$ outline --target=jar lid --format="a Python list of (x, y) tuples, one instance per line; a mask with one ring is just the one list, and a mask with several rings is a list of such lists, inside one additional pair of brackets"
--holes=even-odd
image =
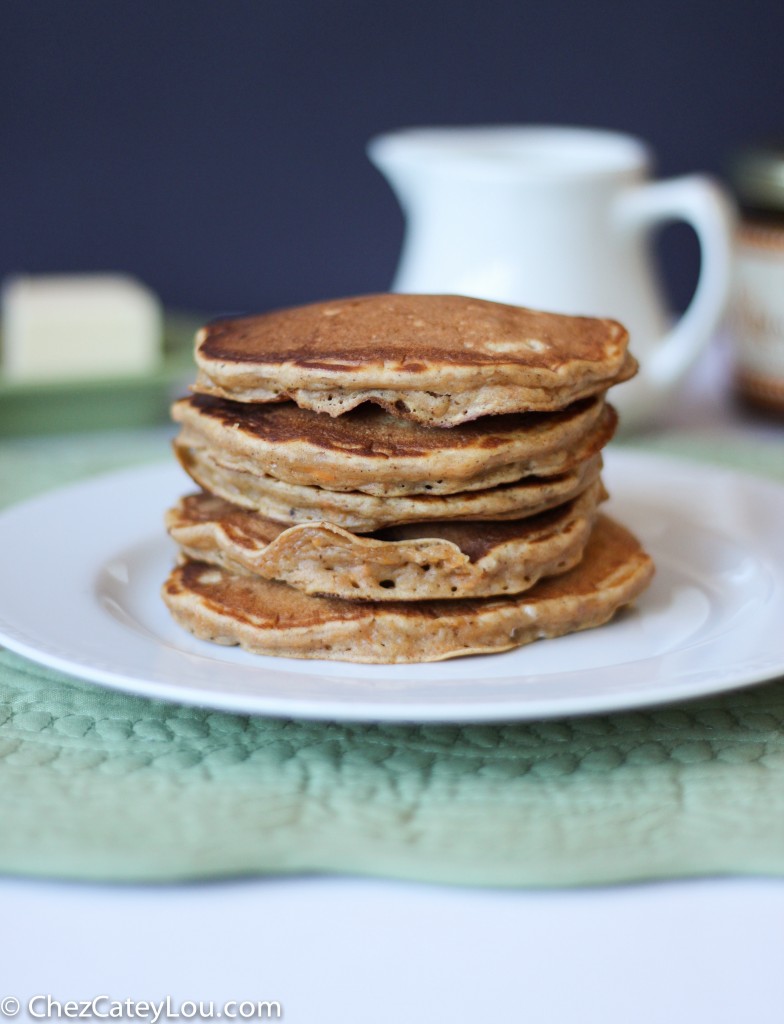
[(780, 143), (748, 149), (738, 154), (731, 166), (731, 178), (740, 199), (752, 205), (780, 210), (784, 210), (784, 143)]

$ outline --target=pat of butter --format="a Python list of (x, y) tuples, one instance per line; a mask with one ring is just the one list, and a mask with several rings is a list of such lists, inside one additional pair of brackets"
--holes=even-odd
[(161, 357), (162, 311), (157, 296), (130, 276), (109, 274), (71, 275), (16, 277), (4, 283), (2, 299), (2, 370), (6, 381), (46, 381), (141, 375), (156, 370)]

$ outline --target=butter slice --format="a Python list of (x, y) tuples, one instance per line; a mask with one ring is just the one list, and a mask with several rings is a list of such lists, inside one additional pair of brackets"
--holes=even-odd
[(6, 381), (48, 381), (141, 375), (154, 371), (159, 366), (162, 344), (162, 312), (160, 302), (150, 290), (131, 277), (117, 274), (87, 274), (83, 275), (21, 276), (5, 282), (2, 298), (2, 370)]

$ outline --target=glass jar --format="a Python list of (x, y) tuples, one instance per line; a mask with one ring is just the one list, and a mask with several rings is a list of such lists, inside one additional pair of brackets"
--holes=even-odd
[(735, 354), (735, 379), (737, 391), (742, 399), (757, 408), (784, 416), (784, 145), (753, 148), (739, 154), (731, 170), (732, 183), (741, 206), (742, 216), (738, 231), (735, 281), (730, 310), (730, 322)]

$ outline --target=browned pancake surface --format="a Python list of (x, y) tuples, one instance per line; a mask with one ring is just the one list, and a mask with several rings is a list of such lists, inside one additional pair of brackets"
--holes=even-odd
[(455, 295), (380, 294), (354, 297), (312, 304), (249, 317), (218, 321), (204, 328), (197, 347), (200, 357), (208, 361), (269, 364), (285, 363), (305, 369), (350, 373), (381, 362), (391, 370), (414, 376), (438, 365), (486, 366), (515, 365), (556, 375), (561, 368), (574, 364), (590, 364), (619, 369), (623, 361), (628, 332), (614, 320), (566, 316)]
[(270, 444), (287, 444), (299, 442), (327, 451), (384, 460), (479, 448), (487, 452), (510, 445), (519, 437), (531, 440), (531, 447), (538, 438), (544, 447), (550, 434), (554, 435), (574, 421), (585, 421), (589, 426), (601, 416), (602, 400), (594, 397), (582, 400), (561, 411), (501, 415), (481, 418), (449, 429), (428, 426), (396, 417), (376, 406), (364, 405), (336, 418), (303, 409), (291, 402), (268, 404), (239, 403), (208, 395), (196, 394), (175, 403), (174, 414), (177, 421), (195, 422), (202, 419), (239, 430), (250, 438)]

